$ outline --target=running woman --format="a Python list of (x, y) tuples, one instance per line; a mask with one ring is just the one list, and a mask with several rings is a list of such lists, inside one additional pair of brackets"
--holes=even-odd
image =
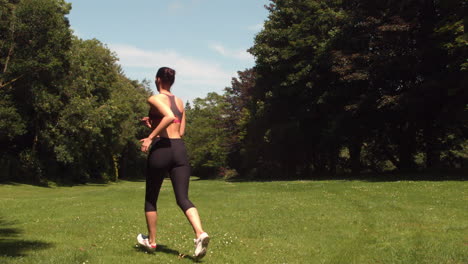
[(148, 101), (150, 108), (148, 117), (142, 119), (147, 125), (153, 129), (151, 133), (148, 137), (141, 140), (141, 150), (149, 153), (147, 161), (146, 184), (145, 204), (144, 208), (148, 232), (148, 236), (140, 234), (137, 237), (138, 243), (151, 252), (156, 251), (157, 201), (162, 183), (167, 173), (169, 174), (178, 205), (185, 214), (193, 229), (196, 237), (194, 240), (195, 244), (195, 257), (199, 259), (205, 256), (210, 238), (207, 233), (203, 231), (201, 221), (197, 209), (188, 197), (188, 193), (190, 172), (190, 168), (184, 143), (182, 137), (185, 131), (185, 113), (182, 100), (174, 96), (171, 92), (171, 87), (175, 79), (175, 71), (167, 67), (161, 67), (156, 74), (156, 86), (159, 94), (149, 97)]

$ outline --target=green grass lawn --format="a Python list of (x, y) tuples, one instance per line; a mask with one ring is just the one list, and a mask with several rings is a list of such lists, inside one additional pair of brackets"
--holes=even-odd
[[(198, 207), (206, 230), (212, 238), (208, 253), (202, 262), (207, 263), (426, 263), (468, 263), (468, 183), (463, 181), (418, 182), (412, 181), (387, 182), (345, 181), (230, 182), (216, 181), (195, 181), (191, 181), (190, 198)], [(158, 205), (160, 217), (158, 227), (158, 250), (153, 254), (148, 254), (136, 247), (136, 234), (146, 232), (143, 210), (144, 182), (122, 182), (114, 184), (48, 188), (25, 185), (0, 185), (0, 263), (193, 263), (193, 233), (185, 217), (176, 205), (170, 182), (165, 180)]]

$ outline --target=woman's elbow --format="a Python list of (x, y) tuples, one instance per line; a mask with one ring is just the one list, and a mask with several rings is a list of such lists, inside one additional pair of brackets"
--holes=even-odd
[(168, 120), (168, 123), (171, 123), (177, 118), (173, 115), (169, 116), (164, 117)]

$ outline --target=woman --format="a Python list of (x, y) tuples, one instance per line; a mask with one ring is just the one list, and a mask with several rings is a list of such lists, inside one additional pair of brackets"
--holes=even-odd
[(138, 243), (143, 246), (149, 251), (153, 252), (156, 248), (157, 201), (161, 186), (166, 174), (169, 173), (177, 203), (184, 213), (192, 226), (196, 236), (195, 243), (195, 257), (202, 258), (206, 253), (208, 244), (210, 239), (207, 233), (203, 231), (199, 215), (197, 209), (188, 198), (188, 192), (190, 172), (190, 168), (184, 143), (181, 138), (184, 134), (185, 130), (185, 113), (182, 100), (173, 95), (170, 90), (175, 78), (175, 71), (167, 67), (163, 67), (158, 70), (156, 77), (156, 86), (160, 94), (149, 97), (148, 102), (150, 106), (150, 110), (148, 118), (143, 119), (153, 130), (147, 138), (142, 139), (141, 150), (145, 152), (149, 151), (147, 166), (145, 206), (145, 213), (148, 231), (148, 237), (141, 234), (137, 236)]

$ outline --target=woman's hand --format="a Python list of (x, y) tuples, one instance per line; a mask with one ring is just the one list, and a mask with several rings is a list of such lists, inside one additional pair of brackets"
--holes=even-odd
[(145, 125), (150, 128), (152, 128), (149, 117), (143, 117), (140, 121)]
[(146, 152), (148, 151), (152, 143), (152, 139), (148, 138), (143, 138), (145, 139), (141, 139), (140, 142), (142, 142), (141, 149), (141, 151)]

